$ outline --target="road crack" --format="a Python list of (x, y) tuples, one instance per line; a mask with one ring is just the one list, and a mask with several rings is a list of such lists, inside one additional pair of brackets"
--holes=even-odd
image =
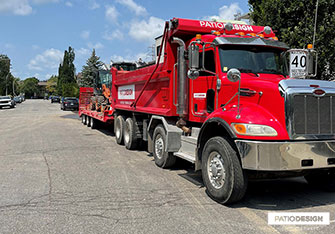
[(48, 196), (49, 194), (49, 199), (51, 198), (52, 190), (52, 185), (51, 172), (49, 164), (47, 159), (43, 151), (43, 157), (45, 161), (47, 168), (48, 179), (49, 189)]

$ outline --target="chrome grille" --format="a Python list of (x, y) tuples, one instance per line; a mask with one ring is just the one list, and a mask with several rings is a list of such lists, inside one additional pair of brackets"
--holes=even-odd
[[(303, 80), (289, 79), (280, 81), (279, 86), (279, 90), (285, 100), (285, 106), (286, 128), (291, 139), (297, 139), (301, 140), (308, 139), (312, 140), (321, 139), (335, 139), (335, 82), (315, 80)], [(322, 90), (321, 95), (317, 95), (316, 90)]]
[(321, 97), (316, 97), (311, 94), (306, 94), (304, 95), (293, 95), (292, 111), (293, 117), (292, 126), (292, 133), (295, 135), (328, 135), (334, 133), (334, 128), (333, 123), (335, 123), (335, 115), (332, 114), (335, 113), (335, 102), (333, 96), (328, 95)]

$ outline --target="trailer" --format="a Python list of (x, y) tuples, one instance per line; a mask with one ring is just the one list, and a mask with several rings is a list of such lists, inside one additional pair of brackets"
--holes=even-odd
[[(195, 170), (201, 170), (204, 184), (210, 197), (219, 202), (225, 204), (236, 202), (244, 197), (249, 179), (258, 178), (275, 178), (287, 176), (304, 176), (309, 183), (321, 185), (329, 190), (335, 190), (335, 101), (335, 84), (331, 82), (305, 79), (316, 74), (316, 59), (315, 52), (312, 47), (302, 50), (290, 50), (286, 44), (280, 42), (270, 27), (248, 25), (241, 23), (218, 22), (173, 18), (165, 24), (164, 34), (156, 39), (156, 64), (131, 71), (123, 71), (112, 67), (111, 109), (107, 116), (113, 119), (116, 142), (130, 150), (137, 149), (142, 142), (147, 142), (149, 152), (153, 154), (157, 166), (164, 168), (172, 167), (178, 156), (195, 164)], [(89, 116), (85, 111), (80, 114)]]

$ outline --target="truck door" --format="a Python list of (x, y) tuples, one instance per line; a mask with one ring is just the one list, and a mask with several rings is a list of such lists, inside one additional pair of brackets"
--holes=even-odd
[[(217, 79), (215, 74), (216, 70), (216, 65), (215, 61), (214, 50), (211, 48), (205, 51), (204, 67), (204, 71), (200, 71), (200, 74), (198, 78), (194, 80), (190, 80), (190, 96), (189, 94), (190, 100), (190, 110), (191, 108), (190, 119), (192, 121), (200, 121), (208, 116), (208, 115), (215, 110), (216, 102), (215, 104), (216, 96), (215, 98), (216, 92), (216, 79)], [(200, 52), (200, 64), (202, 64), (203, 56)]]

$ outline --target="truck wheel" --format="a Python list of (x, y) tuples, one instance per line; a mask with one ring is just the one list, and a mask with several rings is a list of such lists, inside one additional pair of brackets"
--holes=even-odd
[(86, 124), (85, 119), (85, 115), (81, 115), (81, 120), (83, 125), (84, 124), (85, 125)]
[(153, 153), (156, 165), (163, 168), (168, 168), (174, 165), (176, 161), (176, 157), (174, 156), (172, 152), (166, 152), (166, 133), (162, 125), (158, 125), (155, 129), (154, 131), (153, 138)]
[(327, 170), (319, 170), (313, 171), (309, 174), (305, 176), (305, 178), (308, 183), (309, 184), (315, 187), (318, 187), (327, 191), (331, 192), (335, 192), (335, 169), (331, 169)]
[(91, 117), (87, 116), (86, 120), (87, 126), (87, 127), (91, 127)]
[(227, 204), (235, 202), (243, 198), (245, 194), (247, 186), (247, 179), (243, 171), (236, 152), (228, 142), (227, 140), (221, 137), (213, 137), (207, 141), (204, 147), (202, 155), (202, 175), (204, 183), (207, 189), (206, 191), (211, 198), (223, 204)]
[(125, 118), (123, 116), (119, 115), (115, 120), (115, 135), (117, 144), (121, 145), (122, 143), (123, 145), (124, 125), (125, 127)]
[(123, 135), (125, 147), (129, 150), (131, 150), (136, 149), (138, 144), (138, 140), (136, 136), (135, 124), (132, 118), (127, 118), (125, 122), (124, 131), (124, 137)]
[(97, 124), (98, 124), (96, 119), (95, 119), (91, 117), (90, 120), (90, 125), (91, 129), (97, 129)]

